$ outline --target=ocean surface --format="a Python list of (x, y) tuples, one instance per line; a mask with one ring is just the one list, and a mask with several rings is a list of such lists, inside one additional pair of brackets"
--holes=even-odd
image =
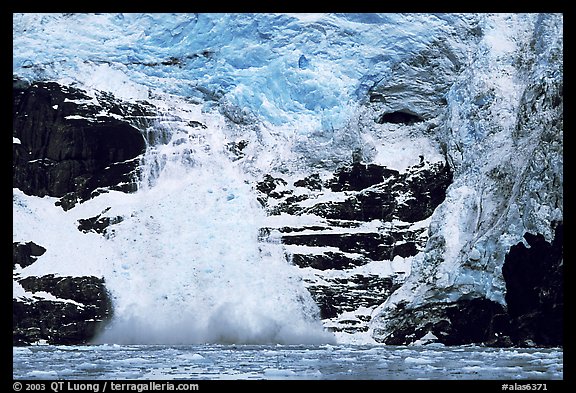
[(563, 350), (559, 348), (491, 348), (475, 346), (446, 347), (435, 344), (419, 346), (349, 345), (224, 345), (217, 344), (187, 345), (107, 345), (67, 346), (39, 345), (27, 347), (13, 347), (13, 379), (27, 379), (156, 380), (189, 379), (200, 380), (268, 380), (272, 379), (321, 380), (558, 380), (563, 379)]

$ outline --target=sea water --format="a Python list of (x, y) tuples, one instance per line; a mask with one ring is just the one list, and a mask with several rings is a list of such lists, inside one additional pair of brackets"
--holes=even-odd
[(492, 348), (477, 346), (443, 346), (434, 344), (422, 346), (351, 345), (236, 345), (210, 344), (188, 345), (106, 345), (67, 346), (39, 345), (13, 348), (13, 379), (22, 379), (162, 380), (181, 379), (206, 380), (268, 380), (272, 379), (301, 380), (543, 380), (563, 380), (563, 350), (559, 348)]

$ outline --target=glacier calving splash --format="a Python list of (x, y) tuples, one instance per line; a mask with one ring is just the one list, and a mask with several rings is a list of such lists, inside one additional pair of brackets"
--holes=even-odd
[(190, 127), (179, 128), (167, 119), (151, 125), (149, 132), (160, 134), (167, 139), (166, 143), (148, 148), (143, 158), (140, 188), (130, 205), (130, 218), (116, 225), (109, 237), (113, 249), (120, 250), (111, 272), (106, 274), (106, 281), (114, 295), (116, 316), (97, 341), (119, 343), (202, 343), (207, 342), (230, 343), (320, 343), (333, 342), (332, 336), (324, 331), (318, 317), (317, 307), (301, 283), (295, 268), (286, 263), (281, 245), (274, 242), (258, 242), (258, 230), (264, 217), (249, 185), (236, 167), (232, 166), (222, 152), (212, 152), (210, 139), (222, 139), (215, 126), (208, 135), (194, 133)]
[[(401, 327), (412, 324), (416, 333), (401, 339), (408, 343), (422, 338), (443, 316), (431, 308), (415, 316), (408, 311), (478, 298), (506, 307), (506, 283), (501, 272), (509, 249), (524, 240), (524, 234), (540, 234), (552, 244), (556, 225), (563, 221), (563, 103), (563, 15), (555, 14), (13, 14), (13, 74), (25, 82), (52, 81), (84, 90), (93, 98), (104, 92), (130, 103), (149, 103), (160, 111), (160, 115), (128, 119), (146, 138), (146, 152), (139, 158), (138, 189), (134, 194), (110, 190), (62, 212), (54, 196), (34, 197), (14, 189), (14, 243), (32, 241), (47, 249), (32, 265), (15, 269), (18, 279), (49, 274), (102, 276), (114, 302), (114, 318), (98, 339), (107, 342), (197, 343), (202, 342), (331, 342), (335, 339), (320, 324), (318, 309), (302, 281), (314, 277), (315, 282), (342, 279), (334, 273), (322, 275), (289, 264), (277, 232), (259, 237), (261, 227), (308, 229), (326, 223), (313, 214), (268, 216), (259, 204), (254, 184), (267, 175), (285, 183), (280, 192), (304, 198), (295, 181), (304, 178), (327, 179), (342, 166), (360, 161), (402, 172), (425, 163), (448, 164), (454, 175), (445, 198), (430, 217), (415, 223), (370, 221), (361, 230), (382, 233), (384, 225), (424, 228), (425, 246), (415, 254), (372, 262), (363, 268), (383, 277), (406, 276), (388, 298), (341, 316), (361, 319), (368, 327), (365, 333), (336, 336), (340, 341), (389, 342)], [(122, 218), (104, 235), (78, 232), (77, 220), (98, 215)], [(351, 195), (346, 190), (320, 196), (334, 202)], [(14, 280), (14, 299), (32, 296)]]

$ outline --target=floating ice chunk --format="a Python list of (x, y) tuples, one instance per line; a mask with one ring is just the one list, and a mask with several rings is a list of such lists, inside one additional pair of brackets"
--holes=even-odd
[(123, 364), (139, 364), (147, 362), (151, 361), (150, 360), (143, 357), (133, 357), (135, 358), (130, 358), (115, 360), (116, 363)]
[(193, 353), (195, 354), (186, 354), (178, 355), (177, 357), (181, 359), (194, 360), (205, 360), (205, 357), (197, 353)]
[(274, 368), (266, 368), (268, 369), (264, 369), (264, 374), (266, 377), (270, 377), (274, 378), (276, 377), (283, 378), (297, 375), (294, 371), (290, 370), (286, 370)]
[(318, 379), (322, 378), (323, 375), (321, 371), (316, 369), (317, 370), (306, 372), (305, 375), (308, 378), (318, 378)]
[(30, 355), (34, 353), (27, 347), (13, 347), (13, 354), (16, 355)]
[(418, 340), (417, 340), (410, 344), (411, 345), (416, 345), (414, 346), (420, 345), (424, 345), (433, 343), (437, 341), (438, 337), (434, 335), (430, 330), (428, 333)]
[(30, 377), (32, 377), (40, 379), (55, 379), (59, 376), (58, 375), (55, 371), (48, 371), (36, 370), (29, 372), (27, 375)]
[(404, 359), (405, 363), (416, 364), (430, 364), (434, 362), (432, 359), (426, 358), (419, 358), (411, 357), (407, 357)]
[(94, 363), (87, 362), (83, 362), (79, 364), (77, 364), (76, 368), (79, 369), (83, 370), (96, 369), (100, 367), (100, 366)]

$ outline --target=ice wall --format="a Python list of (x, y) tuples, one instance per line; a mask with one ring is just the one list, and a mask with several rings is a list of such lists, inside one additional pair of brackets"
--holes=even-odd
[[(434, 213), (430, 226), (430, 238), (425, 252), (415, 259), (412, 272), (406, 283), (375, 312), (373, 327), (383, 339), (393, 333), (401, 318), (390, 317), (399, 306), (415, 309), (429, 303), (450, 304), (460, 299), (483, 298), (505, 305), (506, 286), (502, 274), (504, 259), (511, 246), (523, 241), (524, 233), (542, 234), (551, 244), (556, 224), (563, 221), (563, 69), (562, 64), (563, 48), (562, 15), (499, 15), (487, 15), (482, 22), (483, 38), (474, 57), (474, 62), (456, 79), (447, 96), (449, 113), (442, 130), (441, 139), (455, 172), (454, 181), (448, 190), (446, 200)], [(434, 321), (435, 316), (431, 313), (413, 322), (416, 327)]]

